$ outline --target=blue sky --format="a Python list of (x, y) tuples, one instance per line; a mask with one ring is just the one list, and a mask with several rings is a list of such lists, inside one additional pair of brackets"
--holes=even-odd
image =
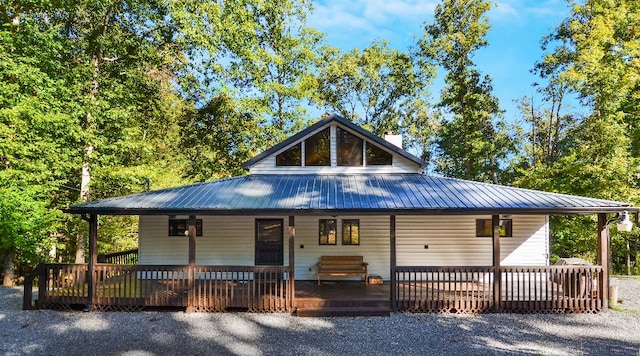
[[(529, 72), (537, 61), (544, 55), (539, 43), (542, 37), (550, 33), (570, 12), (566, 0), (502, 0), (495, 3), (488, 15), (492, 26), (487, 36), (489, 45), (476, 53), (474, 61), (481, 73), (490, 75), (493, 79), (494, 93), (500, 100), (501, 107), (506, 110), (505, 118), (510, 121), (516, 119), (517, 113), (513, 101), (525, 95), (530, 96), (534, 95), (535, 91), (531, 84), (541, 80)], [(416, 38), (423, 34), (424, 21), (433, 22), (433, 13), (436, 6), (441, 1), (433, 0), (317, 0), (315, 4), (315, 9), (309, 20), (310, 26), (326, 34), (326, 39), (329, 44), (347, 50), (355, 47), (362, 48), (369, 46), (375, 39), (383, 39), (388, 41), (391, 47), (405, 51), (416, 42)], [(439, 98), (440, 79), (434, 86), (432, 95), (435, 99)], [(439, 77), (443, 77), (443, 72), (438, 72)]]

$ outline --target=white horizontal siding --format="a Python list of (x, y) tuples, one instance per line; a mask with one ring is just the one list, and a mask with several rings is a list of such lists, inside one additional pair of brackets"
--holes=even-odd
[[(255, 262), (255, 217), (237, 216), (196, 216), (203, 221), (203, 236), (196, 237), (196, 263), (202, 265), (245, 265), (252, 266)], [(188, 238), (184, 236), (168, 236), (168, 216), (140, 216), (140, 229), (139, 240), (140, 249), (139, 256), (140, 264), (188, 264)], [(274, 218), (283, 219), (283, 229), (284, 265), (288, 264), (288, 218), (276, 216), (278, 217), (259, 217), (263, 218)], [(189, 218), (186, 216), (178, 216), (175, 218)]]
[(139, 221), (139, 264), (150, 264), (171, 265), (176, 264), (183, 265), (188, 264), (188, 238), (185, 236), (168, 236), (168, 216), (153, 216), (140, 216)]
[[(386, 279), (389, 279), (389, 216), (344, 216), (335, 217), (327, 216), (295, 217), (296, 232), (295, 255), (295, 269), (296, 279), (307, 280), (313, 280), (317, 278), (317, 270), (316, 265), (322, 255), (352, 255), (363, 256), (363, 260), (368, 263), (369, 274), (379, 275)], [(342, 219), (360, 219), (360, 245), (350, 245), (342, 246)], [(319, 219), (337, 219), (337, 245), (319, 245)], [(326, 277), (333, 279), (356, 279), (359, 277)]]
[[(492, 264), (492, 239), (475, 237), (475, 218), (487, 219), (491, 216), (459, 216), (396, 216), (396, 235), (397, 263), (401, 266), (415, 265), (432, 266), (486, 266)], [(321, 255), (360, 255), (369, 265), (369, 272), (389, 280), (390, 216), (341, 216), (336, 216), (338, 245), (318, 245), (319, 219), (332, 219), (332, 216), (295, 216), (296, 237), (295, 242), (295, 279), (316, 280), (316, 265)], [(255, 260), (255, 216), (197, 216), (203, 219), (203, 236), (197, 237), (196, 263), (204, 265), (253, 265)], [(513, 237), (500, 238), (502, 265), (548, 265), (548, 219), (544, 216), (513, 216)], [(188, 238), (168, 236), (168, 216), (140, 216), (139, 254), (140, 264), (188, 264)], [(341, 242), (342, 219), (360, 219), (360, 245), (343, 246)], [(288, 265), (289, 242), (288, 217), (284, 216), (262, 217), (283, 219), (284, 265)], [(346, 277), (342, 279), (357, 279), (357, 277)]]
[[(475, 220), (492, 218), (488, 216), (398, 216), (396, 221), (397, 255), (397, 263), (401, 266), (421, 265), (434, 266), (492, 266), (493, 256), (492, 237), (475, 237)], [(501, 265), (547, 265), (548, 222), (546, 216), (512, 216), (513, 228), (513, 237), (504, 237), (500, 238), (501, 250)]]

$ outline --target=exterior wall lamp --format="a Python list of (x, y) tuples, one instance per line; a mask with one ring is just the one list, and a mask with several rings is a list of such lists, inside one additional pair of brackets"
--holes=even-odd
[(633, 226), (633, 222), (630, 220), (629, 213), (626, 211), (621, 212), (618, 217), (617, 227), (618, 231), (628, 232), (632, 231)]

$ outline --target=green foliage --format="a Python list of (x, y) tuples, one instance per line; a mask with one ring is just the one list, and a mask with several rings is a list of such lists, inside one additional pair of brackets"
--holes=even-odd
[[(546, 96), (548, 109), (542, 114), (524, 106), (525, 110), (534, 113), (526, 119), (533, 126), (525, 156), (518, 163), (516, 185), (552, 191), (634, 203), (639, 203), (638, 179), (640, 175), (639, 166), (637, 117), (639, 113), (638, 89), (640, 48), (640, 35), (634, 25), (640, 17), (640, 7), (636, 1), (624, 0), (586, 0), (572, 2), (572, 12), (553, 33), (544, 39), (543, 46), (553, 50), (536, 64), (535, 71), (549, 83), (542, 91)], [(556, 218), (552, 233), (552, 249), (557, 255), (574, 253), (583, 256), (595, 243), (594, 222), (584, 218)], [(620, 233), (613, 229), (611, 239), (613, 271), (626, 273), (627, 258), (632, 263), (637, 263), (637, 233)], [(563, 96), (568, 92), (577, 94), (590, 113), (581, 118), (561, 112)]]
[(261, 133), (257, 131), (260, 123), (249, 114), (238, 112), (233, 106), (232, 100), (227, 97), (216, 97), (202, 108), (184, 117), (180, 126), (183, 127), (181, 146), (184, 154), (190, 163), (185, 169), (185, 175), (197, 181), (204, 181), (226, 177), (241, 175), (244, 171), (241, 165), (255, 154), (254, 149), (261, 146), (260, 142), (263, 138)]
[(223, 52), (222, 63), (229, 63), (224, 65), (219, 74), (221, 83), (218, 95), (233, 98), (239, 111), (249, 115), (262, 124), (262, 129), (267, 131), (270, 145), (279, 141), (303, 127), (306, 110), (306, 104), (314, 100), (317, 84), (313, 70), (317, 64), (318, 52), (323, 40), (322, 34), (306, 26), (306, 17), (311, 8), (311, 3), (305, 0), (263, 1), (235, 0), (226, 2), (221, 16), (224, 30), (219, 33), (223, 43)]
[(423, 58), (423, 63), (431, 63), (443, 67), (447, 73), (445, 79), (446, 87), (442, 90), (440, 106), (447, 111), (441, 122), (436, 143), (439, 153), (436, 170), (448, 176), (476, 180), (498, 182), (500, 170), (500, 163), (506, 159), (514, 147), (506, 126), (503, 122), (493, 122), (502, 114), (497, 98), (491, 94), (492, 88), (490, 77), (481, 75), (474, 67), (472, 57), (475, 51), (487, 44), (485, 37), (489, 27), (488, 20), (485, 14), (490, 8), (490, 3), (486, 1), (446, 0), (435, 9), (435, 23), (425, 25), (425, 34), (419, 42), (420, 54)]

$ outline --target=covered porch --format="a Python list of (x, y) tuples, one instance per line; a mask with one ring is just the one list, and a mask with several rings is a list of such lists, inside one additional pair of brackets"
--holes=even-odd
[[(177, 308), (192, 312), (248, 311), (253, 312), (296, 312), (298, 316), (387, 315), (392, 312), (480, 313), (485, 312), (552, 313), (581, 312), (597, 312), (607, 308), (607, 291), (608, 279), (602, 266), (557, 266), (417, 267), (395, 267), (392, 280), (375, 285), (354, 281), (326, 281), (319, 285), (314, 281), (293, 281), (290, 266), (167, 266), (96, 264), (90, 274), (87, 264), (40, 264), (25, 282), (24, 309), (45, 308), (66, 310), (76, 308), (101, 311), (136, 311), (153, 308)], [(38, 287), (37, 299), (32, 293), (34, 285)]]
[[(24, 307), (65, 308), (81, 305), (87, 310), (136, 310), (159, 307), (183, 308), (188, 312), (211, 312), (242, 309), (253, 312), (293, 312), (311, 308), (385, 308), (387, 312), (597, 312), (608, 308), (608, 288), (609, 224), (619, 220), (625, 211), (638, 211), (626, 203), (564, 195), (416, 174), (327, 175), (253, 175), (85, 203), (71, 207), (67, 212), (81, 215), (89, 224), (89, 259), (86, 265), (40, 265), (26, 281)], [(537, 242), (548, 243), (547, 215), (597, 214), (594, 230), (598, 241), (596, 266), (548, 266), (548, 257), (529, 258), (525, 252), (532, 248), (523, 245), (533, 235)], [(156, 257), (135, 265), (99, 263), (97, 253), (99, 215), (139, 215), (146, 223), (140, 230), (157, 232), (141, 248), (153, 249)], [(327, 254), (363, 256), (369, 264), (369, 273), (384, 276), (384, 285), (338, 283), (327, 293), (320, 287), (307, 286), (305, 281), (314, 279), (313, 267), (320, 257)], [(501, 237), (501, 222), (505, 216), (534, 217), (520, 224), (519, 239)], [(351, 228), (348, 242), (337, 243), (338, 219)], [(169, 220), (181, 216), (180, 234), (172, 235)], [(486, 223), (486, 234), (477, 235), (477, 222)], [(36, 304), (31, 291), (34, 285), (40, 287)], [(506, 255), (521, 247), (519, 255), (509, 260)], [(327, 236), (329, 226), (333, 226), (333, 241)], [(537, 252), (545, 251), (538, 243), (533, 249)], [(379, 295), (368, 305), (371, 294)]]

